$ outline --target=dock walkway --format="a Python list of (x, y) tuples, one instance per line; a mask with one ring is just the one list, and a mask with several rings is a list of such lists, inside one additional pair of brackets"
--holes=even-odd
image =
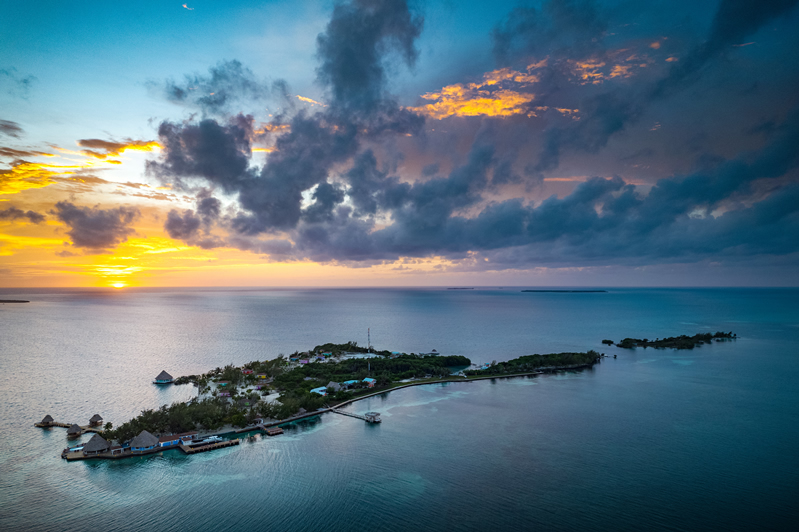
[(177, 446), (186, 454), (189, 455), (212, 450), (223, 448), (240, 444), (240, 440), (238, 439), (229, 440), (200, 446), (190, 447), (182, 443)]

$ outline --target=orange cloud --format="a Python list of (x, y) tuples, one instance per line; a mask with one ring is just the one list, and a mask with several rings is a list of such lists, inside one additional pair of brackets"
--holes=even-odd
[[(129, 150), (140, 151), (150, 151), (161, 147), (159, 143), (155, 141), (140, 141), (128, 139), (126, 142), (119, 142), (107, 141), (99, 139), (82, 139), (77, 142), (78, 146), (89, 149), (82, 150), (80, 154), (103, 160), (110, 156), (117, 156)], [(120, 164), (118, 161), (112, 164)]]
[(316, 101), (310, 98), (305, 97), (298, 95), (297, 94), (297, 98), (301, 101), (315, 105), (318, 105), (323, 107), (327, 107), (328, 106), (324, 104)]
[(529, 113), (529, 105), (535, 98), (534, 93), (521, 90), (539, 82), (539, 77), (530, 72), (544, 63), (528, 66), (528, 72), (520, 72), (509, 68), (505, 68), (489, 72), (483, 75), (483, 79), (480, 83), (455, 84), (444, 87), (440, 91), (423, 94), (422, 98), (434, 102), (422, 106), (408, 108), (413, 111), (433, 118), (440, 119), (450, 116), (484, 116), (503, 117)]
[(45, 187), (55, 182), (54, 178), (58, 177), (65, 174), (71, 174), (81, 166), (62, 166), (30, 162), (22, 160), (12, 162), (10, 169), (0, 169), (0, 195), (7, 194), (15, 194), (27, 189), (40, 188)]

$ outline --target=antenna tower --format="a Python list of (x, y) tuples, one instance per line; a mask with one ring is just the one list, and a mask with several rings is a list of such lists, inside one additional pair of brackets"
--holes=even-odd
[(368, 345), (368, 351), (371, 352), (371, 348), (370, 333), (370, 328), (367, 329)]

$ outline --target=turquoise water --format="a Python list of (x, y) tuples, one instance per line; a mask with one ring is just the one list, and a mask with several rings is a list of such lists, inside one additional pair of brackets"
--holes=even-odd
[[(5, 398), (0, 420), (0, 530), (183, 529), (199, 527), (284, 530), (380, 528), (390, 530), (576, 529), (587, 530), (793, 530), (799, 514), (796, 501), (799, 494), (799, 404), (795, 381), (799, 364), (799, 290), (616, 290), (595, 294), (520, 293), (517, 289), (463, 291), (431, 290), (303, 290), (1, 291), (0, 296), (33, 300), (27, 305), (0, 305), (0, 390)], [(150, 381), (164, 368), (175, 376), (305, 349), (327, 341), (366, 341), (367, 326), (378, 348), (463, 354), (477, 362), (507, 359), (536, 352), (595, 349), (617, 355), (586, 371), (526, 378), (414, 387), (362, 401), (348, 408), (354, 412), (379, 411), (384, 421), (379, 427), (332, 413), (287, 428), (284, 435), (272, 438), (255, 435), (236, 447), (189, 457), (177, 451), (127, 460), (68, 463), (57, 457), (66, 442), (65, 429), (38, 430), (31, 426), (49, 412), (58, 420), (85, 423), (94, 412), (117, 424), (144, 409), (191, 397), (192, 387), (156, 387)], [(651, 337), (718, 330), (735, 331), (742, 338), (689, 351), (621, 350), (600, 346), (601, 338)]]

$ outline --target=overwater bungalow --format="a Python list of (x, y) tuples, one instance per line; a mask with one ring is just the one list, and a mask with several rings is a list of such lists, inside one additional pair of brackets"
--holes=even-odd
[(81, 435), (83, 431), (82, 431), (81, 427), (76, 424), (72, 424), (68, 429), (67, 432), (67, 436), (70, 437), (77, 437)]
[(84, 456), (92, 456), (107, 452), (111, 447), (110, 443), (99, 434), (95, 433), (88, 443), (85, 444), (82, 451)]
[(165, 371), (162, 371), (155, 379), (154, 383), (159, 384), (168, 384), (173, 383), (174, 379), (170, 374)]
[(143, 430), (140, 434), (133, 438), (130, 443), (130, 448), (133, 453), (140, 453), (152, 450), (159, 445), (159, 439), (152, 434), (145, 430)]
[(364, 416), (367, 422), (372, 423), (381, 423), (380, 414), (381, 413), (375, 412), (365, 412)]
[(39, 425), (45, 427), (52, 426), (54, 423), (54, 419), (48, 413), (42, 420)]
[(103, 422), (103, 419), (99, 414), (95, 414), (89, 421), (90, 426), (101, 426)]

